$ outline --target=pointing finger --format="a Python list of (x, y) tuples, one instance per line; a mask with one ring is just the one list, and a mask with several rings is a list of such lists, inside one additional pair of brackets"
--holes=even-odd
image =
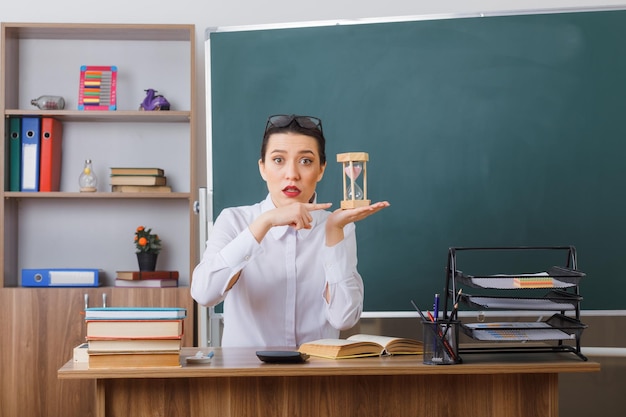
[(310, 204), (305, 204), (306, 209), (310, 211), (321, 210), (323, 210), (331, 207), (333, 203), (308, 203)]

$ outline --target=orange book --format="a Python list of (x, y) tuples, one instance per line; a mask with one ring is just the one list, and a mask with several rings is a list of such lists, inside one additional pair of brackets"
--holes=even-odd
[(54, 118), (44, 116), (41, 120), (41, 134), (39, 191), (43, 192), (60, 191), (60, 180), (62, 156), (62, 123)]
[(138, 367), (180, 367), (180, 356), (178, 351), (174, 352), (162, 352), (140, 353), (118, 353), (96, 354), (89, 354), (89, 368), (114, 368), (127, 367), (131, 368)]

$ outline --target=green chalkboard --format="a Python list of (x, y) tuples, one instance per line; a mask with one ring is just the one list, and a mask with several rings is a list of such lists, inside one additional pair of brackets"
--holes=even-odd
[[(411, 298), (424, 308), (431, 306), (433, 293), (443, 291), (448, 247), (574, 245), (578, 253), (578, 268), (587, 274), (582, 284), (583, 309), (626, 309), (620, 285), (625, 255), (626, 220), (626, 11), (583, 12), (429, 20), (211, 32), (209, 37), (212, 140), (213, 200), (215, 216), (226, 206), (250, 204), (265, 198), (267, 190), (258, 173), (259, 148), (267, 115), (281, 112), (321, 116), (327, 140), (328, 168), (318, 191), (318, 201), (331, 201), (338, 208), (342, 193), (340, 166), (333, 155), (354, 150), (368, 152), (368, 192), (373, 201), (388, 200), (393, 205), (387, 210), (358, 224), (359, 268), (366, 284), (365, 311), (409, 311)], [(496, 273), (536, 272), (551, 265), (535, 265), (537, 257), (529, 257), (518, 266), (503, 264), (497, 256), (488, 266)]]

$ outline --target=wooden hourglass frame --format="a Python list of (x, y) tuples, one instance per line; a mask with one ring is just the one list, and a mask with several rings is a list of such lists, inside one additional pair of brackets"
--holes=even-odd
[[(371, 201), (367, 199), (367, 162), (369, 158), (368, 154), (364, 152), (351, 152), (347, 153), (337, 154), (337, 162), (342, 163), (343, 189), (343, 199), (341, 202), (341, 209), (351, 209), (370, 205)], [(362, 176), (362, 186), (359, 185), (357, 181)]]

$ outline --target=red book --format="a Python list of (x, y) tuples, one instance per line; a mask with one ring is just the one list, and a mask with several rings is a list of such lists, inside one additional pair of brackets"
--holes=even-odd
[(43, 192), (60, 191), (60, 180), (62, 157), (62, 135), (63, 127), (61, 122), (53, 118), (47, 117), (41, 118), (41, 137), (39, 191)]
[(179, 279), (179, 271), (156, 270), (158, 271), (116, 271), (116, 279), (127, 280), (135, 280), (158, 279)]

